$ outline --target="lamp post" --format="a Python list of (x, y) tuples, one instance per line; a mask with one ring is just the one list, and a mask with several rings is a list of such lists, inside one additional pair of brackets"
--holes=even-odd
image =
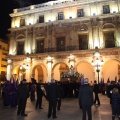
[(98, 50), (98, 47), (97, 49), (96, 47), (95, 52), (93, 55), (92, 60), (92, 64), (96, 69), (96, 70), (98, 77), (98, 85), (99, 83), (99, 78), (100, 68), (103, 64), (104, 61), (103, 60), (101, 55)]

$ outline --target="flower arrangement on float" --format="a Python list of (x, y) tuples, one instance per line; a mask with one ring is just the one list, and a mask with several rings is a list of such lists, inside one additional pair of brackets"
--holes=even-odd
[(69, 72), (62, 72), (61, 77), (64, 78), (81, 78), (82, 76), (83, 75), (78, 72), (76, 72), (72, 74)]

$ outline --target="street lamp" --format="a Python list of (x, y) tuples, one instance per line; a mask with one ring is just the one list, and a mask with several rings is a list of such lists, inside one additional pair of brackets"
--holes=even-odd
[(98, 48), (96, 48), (95, 50), (95, 54), (94, 52), (92, 60), (92, 64), (96, 69), (96, 71), (98, 75), (98, 85), (99, 83), (99, 78), (100, 68), (103, 64), (104, 62), (101, 55), (98, 50)]

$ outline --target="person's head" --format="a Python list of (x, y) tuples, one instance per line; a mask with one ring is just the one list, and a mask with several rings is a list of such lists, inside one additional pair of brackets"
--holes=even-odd
[(55, 80), (53, 79), (51, 79), (51, 83), (55, 83)]
[(96, 82), (98, 81), (94, 80), (94, 84), (98, 83)]
[(88, 78), (85, 78), (84, 80), (84, 84), (88, 84), (89, 81)]
[(114, 88), (113, 91), (114, 94), (119, 93), (119, 92), (118, 88)]
[(24, 84), (26, 84), (26, 79), (23, 79), (22, 82)]

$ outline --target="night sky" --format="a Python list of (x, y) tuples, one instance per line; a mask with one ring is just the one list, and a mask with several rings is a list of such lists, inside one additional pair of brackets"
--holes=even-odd
[[(11, 19), (9, 15), (9, 14), (13, 12), (13, 9), (20, 7), (19, 6), (17, 2), (15, 1), (17, 0), (0, 0), (0, 38), (4, 39), (2, 40), (7, 40), (6, 34), (8, 34), (8, 33), (7, 29), (11, 27)], [(30, 0), (31, 2), (31, 4), (37, 4), (44, 3), (49, 1), (53, 1), (51, 0)]]

